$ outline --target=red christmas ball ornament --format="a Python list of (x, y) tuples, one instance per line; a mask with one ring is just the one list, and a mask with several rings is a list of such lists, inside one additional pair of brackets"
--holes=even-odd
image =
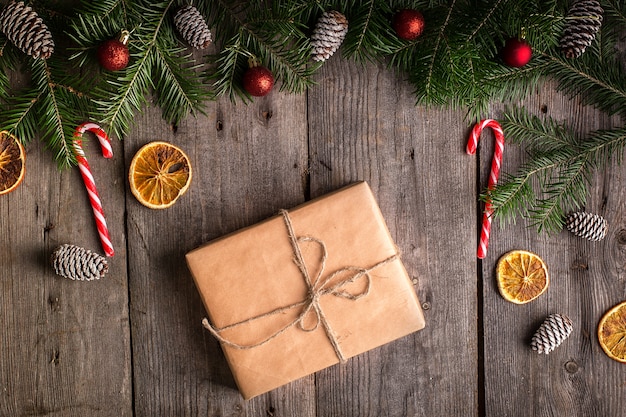
[(274, 83), (274, 78), (270, 70), (260, 65), (254, 60), (250, 60), (250, 68), (245, 73), (243, 77), (243, 86), (246, 91), (253, 96), (261, 97), (267, 95), (272, 90)]
[(507, 40), (501, 54), (503, 60), (505, 64), (511, 67), (522, 67), (530, 61), (532, 56), (532, 48), (528, 42), (524, 39), (519, 39), (515, 37)]
[(404, 40), (413, 40), (419, 37), (423, 33), (425, 26), (425, 20), (423, 15), (419, 11), (411, 9), (403, 9), (395, 14), (392, 20), (392, 26), (398, 37)]
[(98, 61), (103, 68), (109, 71), (118, 71), (127, 67), (130, 57), (130, 53), (127, 45), (129, 38), (129, 31), (123, 31), (118, 39), (111, 39), (106, 41), (99, 46), (97, 52)]

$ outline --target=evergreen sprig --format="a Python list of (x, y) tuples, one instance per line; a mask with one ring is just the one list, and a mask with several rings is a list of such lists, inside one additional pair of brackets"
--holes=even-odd
[(515, 100), (523, 97), (535, 88), (539, 80), (545, 75), (547, 67), (545, 60), (535, 59), (524, 68), (514, 69), (507, 67), (500, 61), (499, 50), (508, 37), (525, 36), (536, 51), (543, 51), (555, 45), (562, 25), (562, 14), (558, 11), (557, 0), (540, 2), (532, 0), (516, 1), (512, 0), (482, 1), (473, 2), (454, 0), (434, 5), (425, 11), (426, 30), (423, 36), (414, 41), (399, 43), (395, 37), (389, 36), (390, 62), (403, 73), (407, 73), (415, 89), (417, 104), (428, 105), (446, 105), (456, 108), (467, 108), (469, 118), (475, 120), (487, 113), (491, 102), (499, 100)]
[(42, 135), (48, 138), (48, 144), (55, 153), (55, 158), (62, 167), (75, 163), (76, 159), (73, 149), (73, 139), (74, 128), (87, 116), (81, 111), (88, 106), (86, 97), (72, 85), (64, 84), (65, 79), (63, 75), (65, 70), (59, 66), (57, 60), (34, 60), (32, 64), (33, 81), (38, 91), (43, 92), (39, 97), (39, 104), (36, 108), (37, 125)]
[(361, 62), (369, 61), (374, 62), (379, 61), (381, 56), (391, 56), (395, 49), (402, 47), (402, 43), (394, 34), (389, 22), (389, 18), (392, 14), (393, 10), (389, 1), (379, 0), (365, 0), (367, 1), (357, 2), (350, 10), (349, 29), (343, 44), (343, 55), (348, 58)]
[(147, 102), (148, 95), (154, 93), (166, 121), (176, 124), (188, 115), (202, 110), (209, 94), (196, 73), (200, 65), (195, 62), (193, 55), (187, 52), (178, 42), (170, 17), (171, 13), (178, 3), (174, 0), (154, 3), (145, 1), (118, 1), (111, 1), (94, 10), (95, 14), (80, 15), (73, 26), (72, 37), (80, 46), (75, 57), (82, 66), (92, 62), (95, 50), (100, 43), (117, 35), (123, 29), (131, 30), (131, 40), (128, 44), (132, 59), (131, 64), (122, 72), (101, 72), (101, 81), (94, 90), (95, 111), (92, 115), (108, 128), (112, 134), (120, 138), (126, 135), (132, 127), (135, 115), (143, 109)]
[(309, 38), (304, 32), (306, 25), (301, 20), (306, 9), (297, 1), (280, 1), (272, 2), (270, 7), (263, 1), (235, 1), (217, 0), (213, 3), (206, 2), (199, 4), (209, 18), (209, 22), (215, 27), (216, 37), (221, 43), (221, 52), (211, 58), (214, 65), (206, 73), (206, 77), (212, 86), (215, 98), (226, 95), (233, 99), (238, 97), (249, 101), (250, 96), (241, 86), (240, 81), (247, 67), (248, 60), (253, 57), (270, 68), (277, 79), (281, 81), (281, 89), (294, 93), (301, 93), (314, 84), (312, 77), (319, 65), (309, 64), (310, 52)]
[(587, 197), (591, 175), (596, 168), (606, 165), (614, 156), (616, 162), (620, 162), (626, 145), (626, 128), (594, 131), (586, 138), (580, 138), (574, 130), (549, 118), (545, 121), (519, 108), (515, 108), (506, 114), (502, 124), (506, 137), (514, 138), (515, 142), (526, 146), (529, 160), (521, 166), (514, 175), (504, 175), (499, 185), (493, 190), (480, 196), (484, 200), (491, 199), (495, 214), (503, 220), (511, 220), (518, 216), (530, 218), (532, 224), (540, 231), (556, 232), (563, 228), (565, 212), (583, 207)]
[(592, 105), (609, 114), (618, 114), (626, 115), (626, 79), (622, 65), (615, 58), (599, 57), (593, 49), (585, 52), (589, 55), (578, 61), (567, 60), (555, 54), (546, 58), (549, 60), (548, 73), (559, 82), (559, 89), (572, 97), (579, 97), (583, 103)]
[[(59, 54), (47, 60), (20, 57), (23, 64), (30, 69), (30, 86), (23, 88), (16, 94), (4, 97), (5, 105), (0, 110), (0, 129), (9, 131), (25, 143), (40, 135), (54, 154), (56, 160), (60, 167), (68, 166), (76, 162), (75, 156), (72, 149), (73, 129), (86, 115), (86, 111), (90, 106), (89, 98), (84, 92), (84, 76), (68, 73), (65, 63), (67, 58)], [(9, 50), (16, 48), (6, 45)], [(13, 51), (12, 56), (18, 56)]]

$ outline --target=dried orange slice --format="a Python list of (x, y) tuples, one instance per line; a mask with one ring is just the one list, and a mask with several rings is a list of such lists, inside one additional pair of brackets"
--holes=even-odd
[(129, 179), (131, 191), (138, 201), (149, 208), (162, 209), (172, 206), (180, 196), (184, 194), (189, 187), (192, 177), (192, 170), (189, 158), (181, 149), (167, 142), (155, 141), (145, 145), (136, 153), (131, 162), (129, 170)]
[(608, 356), (617, 361), (626, 363), (626, 300), (607, 311), (601, 319), (598, 326), (598, 339), (602, 348)]
[(0, 195), (8, 193), (12, 191), (19, 186), (24, 177), (25, 171), (25, 151), (23, 146), (17, 138), (6, 131), (0, 132)]
[(514, 250), (503, 255), (499, 260), (496, 268), (498, 288), (502, 296), (508, 301), (518, 304), (523, 304), (534, 300), (546, 291), (549, 285), (549, 276), (547, 268), (542, 259), (537, 254), (522, 250)]

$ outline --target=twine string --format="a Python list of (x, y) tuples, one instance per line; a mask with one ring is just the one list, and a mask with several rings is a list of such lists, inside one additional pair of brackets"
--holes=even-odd
[[(265, 345), (295, 326), (305, 332), (313, 332), (321, 326), (330, 342), (336, 355), (341, 362), (345, 362), (346, 359), (340, 347), (337, 336), (330, 325), (320, 304), (320, 299), (326, 295), (331, 295), (352, 301), (365, 297), (371, 292), (372, 280), (370, 272), (396, 260), (399, 256), (398, 252), (368, 268), (353, 266), (343, 267), (324, 277), (328, 252), (325, 244), (322, 240), (309, 236), (296, 237), (290, 217), (286, 210), (280, 211), (286, 226), (294, 257), (293, 261), (298, 268), (307, 286), (307, 295), (304, 300), (274, 309), (268, 312), (219, 328), (210, 324), (207, 318), (202, 319), (203, 326), (217, 339), (224, 344), (237, 349), (250, 349)], [(223, 332), (298, 308), (302, 309), (296, 318), (268, 336), (257, 342), (246, 344), (237, 343), (223, 336)], [(312, 280), (299, 244), (307, 242), (317, 244), (321, 250), (318, 272)], [(362, 279), (366, 280), (363, 290), (351, 292), (343, 288)], [(314, 318), (312, 325), (305, 325), (306, 319), (312, 313)], [(348, 276), (337, 279), (340, 275), (344, 275), (349, 272)]]

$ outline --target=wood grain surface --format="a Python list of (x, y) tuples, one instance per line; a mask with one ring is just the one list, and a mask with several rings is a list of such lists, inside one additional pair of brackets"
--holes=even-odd
[[(411, 87), (401, 76), (383, 67), (356, 64), (334, 56), (315, 75), (318, 84), (299, 96), (276, 91), (247, 105), (224, 98), (208, 104), (206, 114), (188, 118), (176, 127), (163, 122), (159, 109), (149, 105), (125, 140), (114, 142), (114, 160), (103, 160), (94, 139), (89, 137), (87, 153), (103, 203), (115, 250), (107, 277), (96, 282), (74, 282), (55, 275), (47, 260), (56, 246), (67, 242), (102, 253), (84, 186), (77, 169), (58, 171), (51, 155), (39, 141), (28, 144), (26, 181), (14, 192), (0, 198), (0, 416), (254, 416), (269, 417), (282, 416), (622, 416), (626, 391), (625, 367), (604, 355), (594, 332), (603, 312), (626, 297), (626, 167), (615, 162), (597, 169), (586, 209), (605, 216), (610, 225), (607, 239), (593, 244), (565, 232), (554, 235), (538, 234), (523, 221), (503, 228), (495, 221), (487, 259), (480, 261), (475, 257), (481, 215), (478, 194), (486, 185), (493, 144), (491, 132), (484, 133), (477, 156), (465, 154), (465, 140), (471, 126), (462, 110), (416, 107)], [(246, 402), (241, 398), (217, 341), (200, 326), (205, 312), (183, 256), (197, 246), (357, 180), (369, 181), (425, 311), (426, 329)], [(127, 171), (131, 158), (143, 144), (156, 140), (169, 141), (184, 149), (193, 163), (193, 182), (188, 192), (170, 209), (153, 211), (139, 204), (128, 190)], [(522, 307), (506, 302), (497, 292), (494, 269), (499, 256), (511, 249), (528, 249), (545, 258), (553, 280), (547, 294)], [(522, 103), (530, 112), (567, 121), (583, 131), (615, 126), (621, 122), (558, 94), (550, 83)], [(538, 355), (529, 348), (530, 337), (549, 313), (567, 314), (574, 322), (574, 334), (551, 355)], [(525, 160), (524, 149), (506, 144), (503, 171), (512, 172)], [(491, 117), (501, 116), (502, 106), (494, 102)]]

